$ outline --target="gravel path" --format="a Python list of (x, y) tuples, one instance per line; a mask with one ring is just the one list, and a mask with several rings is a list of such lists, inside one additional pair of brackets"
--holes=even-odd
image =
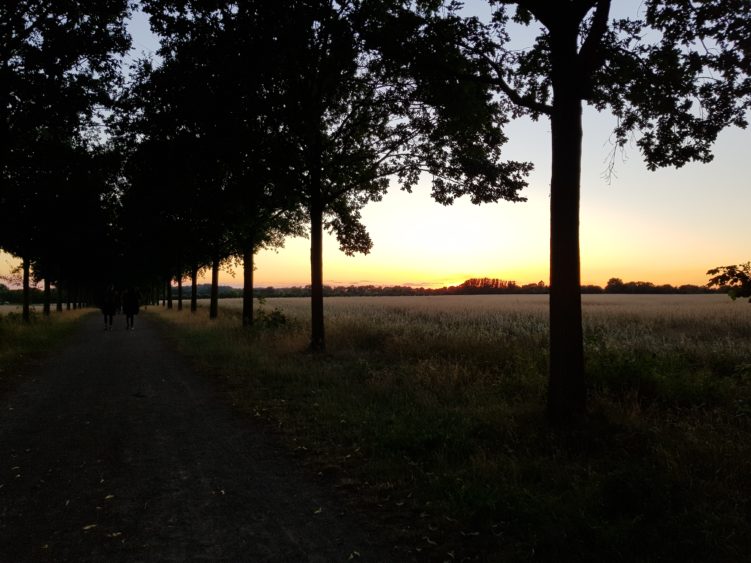
[(283, 449), (247, 418), (232, 412), (210, 382), (192, 373), (184, 361), (166, 346), (146, 315), (138, 317), (135, 331), (125, 331), (122, 316), (112, 332), (103, 331), (98, 314), (84, 318), (81, 328), (64, 351), (46, 363), (10, 395), (0, 399), (0, 561), (347, 561), (389, 561), (393, 553), (369, 533), (358, 514), (351, 514)]

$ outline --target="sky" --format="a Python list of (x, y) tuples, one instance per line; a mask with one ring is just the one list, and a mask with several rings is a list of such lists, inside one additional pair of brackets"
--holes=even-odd
[[(690, 164), (678, 170), (647, 171), (635, 146), (618, 155), (614, 176), (608, 181), (604, 176), (611, 149), (609, 138), (611, 119), (590, 110), (585, 113), (581, 213), (581, 244), (582, 283), (604, 285), (611, 277), (662, 284), (707, 283), (706, 271), (714, 266), (740, 263), (751, 259), (751, 180), (751, 131), (729, 130), (723, 133), (715, 146), (715, 160), (708, 165)], [(549, 280), (549, 180), (550, 172), (549, 123), (525, 120), (510, 127), (506, 157), (532, 161), (536, 167), (523, 194), (529, 200), (522, 203), (503, 202), (476, 206), (463, 199), (446, 208), (430, 199), (429, 178), (409, 195), (394, 185), (382, 202), (368, 204), (362, 216), (375, 244), (368, 256), (347, 257), (339, 251), (335, 238), (328, 236), (324, 250), (324, 278), (329, 285), (411, 285), (432, 287), (457, 284), (470, 277), (495, 277), (523, 284)], [(256, 285), (277, 287), (308, 284), (309, 240), (289, 239), (282, 250), (261, 252), (257, 258)], [(226, 283), (240, 282), (224, 276)]]
[[(708, 164), (689, 164), (680, 169), (647, 170), (635, 145), (617, 153), (614, 173), (608, 178), (606, 173), (612, 148), (609, 138), (615, 122), (611, 115), (586, 108), (584, 115), (581, 215), (581, 259), (582, 283), (604, 285), (612, 276), (628, 281), (650, 281), (657, 284), (706, 284), (708, 268), (751, 261), (751, 130), (729, 129), (721, 134), (714, 147), (715, 160)], [(344, 256), (333, 236), (326, 236), (324, 248), (324, 283), (332, 285), (404, 285), (434, 287), (458, 284), (470, 277), (499, 278), (523, 283), (549, 282), (549, 244), (550, 128), (548, 120), (533, 122), (525, 117), (507, 127), (508, 144), (504, 147), (503, 158), (530, 161), (536, 166), (523, 193), (528, 202), (475, 205), (462, 198), (446, 208), (430, 199), (430, 179), (425, 177), (411, 194), (401, 191), (395, 181), (383, 201), (368, 204), (362, 215), (375, 245), (369, 255)], [(309, 239), (289, 238), (282, 249), (262, 251), (256, 257), (255, 285), (282, 287), (309, 284)], [(131, 24), (135, 54), (152, 54), (157, 45), (142, 14)], [(241, 286), (241, 270), (235, 267), (235, 277), (224, 271), (220, 276), (220, 284)], [(18, 262), (5, 255), (0, 257), (0, 276)]]

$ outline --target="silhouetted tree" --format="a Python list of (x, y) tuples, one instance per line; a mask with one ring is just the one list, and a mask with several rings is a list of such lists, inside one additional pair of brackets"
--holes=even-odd
[(748, 297), (751, 303), (751, 262), (742, 263), (742, 264), (719, 267), (709, 270), (706, 274), (712, 276), (708, 283), (708, 287), (715, 287), (727, 290), (728, 295), (733, 299)]
[[(160, 35), (163, 63), (149, 78), (156, 87), (156, 96), (169, 102), (161, 103), (183, 131), (189, 132), (202, 157), (209, 155), (216, 170), (212, 186), (205, 189), (204, 204), (200, 206), (203, 216), (208, 208), (214, 211), (209, 222), (214, 234), (202, 237), (211, 247), (212, 279), (217, 279), (216, 269), (221, 261), (232, 255), (242, 256), (246, 291), (243, 314), (243, 324), (252, 324), (252, 289), (253, 255), (261, 248), (280, 244), (285, 234), (300, 234), (299, 203), (290, 194), (287, 170), (292, 147), (285, 146), (284, 124), (279, 112), (286, 111), (280, 104), (278, 75), (279, 69), (275, 62), (275, 27), (283, 17), (283, 9), (272, 4), (205, 1), (174, 1), (150, 0), (144, 3), (154, 30)], [(216, 316), (217, 309), (215, 302), (210, 308), (210, 316)]]
[[(38, 0), (11, 0), (0, 3), (0, 247), (22, 256), (25, 281), (39, 241), (37, 231), (49, 217), (31, 214), (31, 210), (44, 203), (38, 198), (48, 196), (39, 192), (40, 178), (51, 167), (39, 159), (51, 147), (71, 144), (86, 130), (96, 116), (97, 109), (108, 104), (110, 86), (118, 78), (119, 64), (116, 55), (124, 53), (130, 45), (123, 21), (128, 12), (128, 2), (124, 0), (105, 0), (95, 3), (42, 1)], [(24, 318), (28, 318), (28, 303), (24, 307)]]
[[(311, 250), (311, 350), (318, 351), (325, 349), (323, 310), (323, 274), (322, 245), (324, 228), (335, 234), (344, 253), (367, 253), (373, 244), (361, 220), (361, 209), (369, 202), (380, 200), (388, 187), (390, 178), (396, 177), (404, 189), (410, 190), (424, 170), (433, 174), (434, 195), (448, 205), (458, 195), (469, 192), (476, 201), (494, 201), (500, 198), (519, 200), (517, 193), (530, 166), (516, 163), (497, 166), (498, 148), (504, 140), (489, 127), (491, 112), (482, 112), (490, 100), (454, 91), (442, 93), (429, 103), (415, 95), (420, 86), (411, 78), (394, 71), (389, 57), (374, 38), (378, 36), (384, 12), (361, 2), (349, 1), (333, 2), (308, 0), (286, 3), (281, 38), (282, 68), (288, 82), (289, 129), (300, 151), (294, 165), (300, 166), (300, 183), (310, 222)], [(465, 111), (442, 112), (435, 109), (450, 102)]]
[[(580, 176), (583, 102), (601, 110), (609, 109), (618, 118), (613, 138), (620, 147), (635, 139), (649, 169), (666, 166), (679, 167), (692, 160), (706, 162), (712, 159), (710, 149), (720, 130), (730, 125), (745, 127), (751, 89), (748, 39), (751, 34), (751, 4), (745, 0), (707, 0), (702, 2), (645, 0), (635, 18), (613, 18), (610, 0), (572, 0), (564, 3), (538, 0), (489, 0), (493, 21), (485, 22), (462, 14), (459, 2), (391, 3), (406, 7), (406, 11), (394, 9), (393, 50), (409, 60), (419, 76), (432, 76), (436, 89), (451, 80), (485, 86), (498, 100), (500, 126), (509, 118), (521, 115), (550, 119), (552, 147), (551, 203), (550, 369), (548, 412), (551, 420), (564, 421), (579, 417), (587, 410), (581, 318), (579, 235)], [(530, 48), (521, 50), (509, 42), (520, 28), (536, 36)], [(408, 34), (396, 33), (409, 16), (420, 21)], [(456, 59), (468, 61), (464, 66), (455, 64)]]
[[(515, 199), (530, 165), (514, 163), (497, 166), (498, 148), (504, 140), (490, 125), (493, 117), (488, 96), (476, 87), (470, 96), (448, 89), (429, 104), (415, 96), (415, 82), (392, 72), (377, 51), (363, 40), (372, 19), (383, 12), (362, 10), (362, 2), (349, 1), (298, 0), (284, 3), (237, 3), (211, 0), (147, 0), (144, 5), (163, 44), (159, 54), (166, 60), (156, 73), (167, 75), (166, 89), (182, 93), (172, 97), (170, 104), (152, 104), (175, 112), (181, 131), (220, 148), (221, 173), (216, 183), (214, 197), (229, 202), (218, 217), (225, 224), (222, 235), (208, 239), (226, 242), (245, 257), (245, 281), (252, 283), (252, 256), (257, 247), (281, 240), (281, 235), (299, 231), (298, 212), (300, 205), (307, 211), (311, 227), (312, 350), (324, 349), (322, 243), (324, 228), (334, 231), (345, 253), (368, 252), (372, 242), (360, 220), (362, 206), (383, 196), (390, 176), (397, 175), (407, 190), (416, 182), (420, 172), (426, 169), (434, 175), (434, 194), (446, 204), (468, 190), (475, 201), (494, 201), (500, 198)], [(253, 293), (251, 286), (246, 293), (244, 321), (250, 321), (248, 302)], [(435, 112), (449, 102), (465, 111)]]
[(623, 293), (624, 284), (623, 280), (619, 278), (610, 278), (607, 283), (604, 289), (606, 293)]
[(169, 57), (155, 69), (149, 61), (141, 61), (132, 83), (121, 100), (116, 125), (118, 142), (127, 153), (124, 174), (127, 180), (123, 195), (121, 216), (126, 244), (126, 261), (133, 269), (151, 277), (156, 285), (163, 286), (188, 271), (197, 271), (216, 260), (222, 261), (229, 253), (226, 242), (228, 202), (224, 194), (226, 190), (226, 176), (221, 158), (222, 148), (196, 118), (197, 108), (212, 102), (200, 96), (206, 76), (191, 71), (194, 60), (186, 56), (180, 59)]

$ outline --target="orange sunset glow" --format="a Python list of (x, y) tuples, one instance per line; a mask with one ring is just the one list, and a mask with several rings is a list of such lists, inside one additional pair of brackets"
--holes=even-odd
[[(635, 147), (616, 163), (615, 174), (609, 181), (602, 176), (608, 151), (608, 121), (590, 110), (590, 129), (585, 136), (581, 222), (582, 284), (605, 285), (610, 277), (674, 285), (707, 283), (706, 271), (715, 266), (746, 261), (751, 251), (751, 232), (746, 211), (751, 208), (751, 163), (744, 153), (751, 144), (751, 132), (735, 129), (722, 133), (715, 147), (716, 160), (709, 164), (692, 164), (682, 168), (647, 172)], [(432, 201), (426, 181), (410, 195), (393, 186), (382, 202), (369, 204), (363, 215), (375, 244), (370, 254), (347, 257), (341, 252), (334, 237), (327, 235), (324, 251), (324, 279), (328, 285), (406, 285), (428, 287), (456, 285), (471, 277), (501, 278), (523, 284), (549, 280), (549, 202), (548, 195), (549, 155), (545, 148), (545, 125), (530, 122), (514, 125), (509, 148), (510, 157), (534, 159), (536, 168), (524, 193), (529, 201), (476, 206), (463, 199), (446, 208)], [(261, 251), (256, 258), (256, 284), (261, 288), (309, 285), (309, 240), (297, 238), (287, 240), (283, 249)], [(223, 284), (241, 286), (241, 278), (223, 271), (219, 279)], [(534, 138), (540, 138), (540, 146), (533, 152)]]

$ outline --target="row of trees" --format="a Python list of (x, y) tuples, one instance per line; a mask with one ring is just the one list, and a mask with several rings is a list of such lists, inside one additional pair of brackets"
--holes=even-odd
[[(260, 248), (280, 244), (285, 236), (307, 233), (311, 241), (311, 350), (324, 350), (322, 237), (325, 229), (335, 233), (345, 253), (367, 252), (373, 244), (360, 218), (363, 205), (381, 199), (392, 181), (409, 191), (423, 174), (431, 179), (433, 198), (445, 205), (466, 194), (475, 203), (519, 200), (532, 164), (501, 159), (505, 124), (521, 115), (550, 120), (552, 136), (551, 212), (550, 387), (548, 409), (552, 419), (566, 420), (584, 413), (586, 402), (581, 323), (579, 248), (579, 198), (583, 103), (612, 112), (619, 120), (613, 136), (621, 147), (635, 138), (649, 168), (711, 160), (710, 148), (719, 131), (729, 125), (744, 126), (751, 95), (748, 43), (751, 7), (746, 0), (667, 1), (647, 0), (634, 18), (613, 17), (610, 0), (487, 0), (493, 17), (483, 20), (467, 13), (460, 2), (445, 0), (291, 0), (284, 2), (236, 2), (228, 0), (141, 0), (160, 42), (159, 61), (139, 61), (127, 85), (118, 73), (119, 58), (129, 49), (125, 23), (130, 5), (124, 0), (80, 1), (14, 0), (0, 5), (0, 166), (2, 171), (0, 247), (22, 258), (26, 288), (31, 270), (47, 284), (72, 287), (113, 280), (165, 285), (210, 267), (215, 284), (222, 262), (242, 258), (245, 287), (244, 324), (252, 323), (253, 256)], [(524, 51), (515, 48), (511, 34), (521, 30), (532, 46)], [(215, 293), (210, 315), (217, 315)]]
[[(519, 285), (514, 282), (508, 282), (502, 286), (493, 284), (481, 285), (474, 283), (469, 285), (465, 283), (459, 285), (434, 288), (403, 286), (384, 286), (368, 285), (346, 286), (324, 286), (324, 296), (410, 296), (496, 294), (548, 294), (551, 288), (543, 282)], [(656, 285), (649, 282), (627, 282), (617, 286), (582, 285), (581, 290), (582, 294), (693, 294), (724, 293), (728, 291), (727, 287), (712, 288), (690, 284), (674, 286), (668, 284)], [(308, 297), (310, 293), (310, 286), (301, 287), (300, 286), (279, 288), (269, 287), (256, 289), (253, 294), (258, 297)], [(227, 288), (226, 297), (238, 297), (231, 288)]]
[[(488, 294), (549, 294), (550, 287), (542, 282), (518, 285), (514, 282), (507, 282), (503, 285), (493, 283), (477, 285), (477, 280), (469, 280), (471, 284), (463, 283), (459, 285), (432, 288), (395, 285), (397, 286), (361, 285), (339, 286), (323, 285), (323, 296), (329, 297), (382, 296), (424, 296)], [(687, 295), (717, 293), (727, 293), (732, 297), (751, 297), (743, 288), (749, 286), (749, 282), (734, 284), (727, 281), (718, 284), (714, 287), (686, 284), (675, 286), (668, 284), (656, 285), (650, 282), (623, 282), (614, 277), (605, 287), (597, 285), (582, 285), (581, 294), (678, 294)], [(210, 283), (195, 284), (195, 290), (188, 294), (181, 285), (172, 285), (169, 294), (165, 294), (161, 288), (152, 288), (152, 292), (143, 296), (149, 302), (155, 302), (162, 298), (171, 309), (175, 300), (181, 310), (183, 301), (191, 299), (191, 307), (195, 310), (193, 299), (209, 299), (213, 293), (219, 298), (242, 298), (245, 292), (242, 288), (220, 285), (215, 289)], [(253, 298), (294, 297), (311, 297), (311, 285), (287, 287), (257, 287), (253, 289)], [(24, 300), (23, 290), (11, 289), (0, 282), (0, 303), (22, 304)], [(44, 303), (45, 299), (44, 291), (36, 287), (31, 287), (31, 302)], [(488, 279), (493, 282), (504, 280)], [(63, 305), (61, 300), (60, 305), (61, 310)]]
[(116, 170), (108, 153), (92, 139), (101, 108), (107, 105), (119, 78), (119, 57), (130, 47), (125, 28), (127, 0), (102, 0), (92, 9), (79, 2), (47, 2), (36, 0), (11, 0), (0, 5), (0, 248), (21, 258), (25, 294), (24, 317), (28, 318), (29, 279), (32, 273), (44, 281), (45, 293), (49, 294), (50, 284), (67, 287), (72, 296), (93, 279), (101, 279), (109, 263), (111, 210), (109, 195)]

